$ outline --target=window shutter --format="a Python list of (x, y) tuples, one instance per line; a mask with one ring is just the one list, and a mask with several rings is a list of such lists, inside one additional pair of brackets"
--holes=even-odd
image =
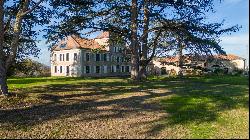
[(108, 53), (107, 53), (107, 60), (108, 62), (110, 58), (110, 54)]
[(100, 73), (104, 73), (104, 66), (101, 66), (101, 68)]
[(90, 53), (90, 61), (95, 61), (94, 57), (95, 59), (95, 55), (92, 53)]
[(103, 66), (104, 71), (103, 69), (104, 73), (107, 73), (107, 66), (105, 66), (107, 65)]
[(85, 61), (87, 59), (85, 58), (86, 56), (85, 52), (82, 52), (82, 61)]
[(96, 73), (96, 66), (93, 66), (93, 73)]
[(116, 72), (116, 66), (114, 65), (113, 64), (114, 72)]
[(100, 61), (103, 61), (105, 59), (103, 58), (104, 56), (101, 52), (100, 54)]
[(85, 75), (86, 71), (86, 66), (83, 66), (83, 72)]

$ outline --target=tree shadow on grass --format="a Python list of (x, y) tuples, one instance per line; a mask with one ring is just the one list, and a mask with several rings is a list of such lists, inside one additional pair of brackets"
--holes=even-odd
[[(33, 94), (39, 94), (39, 98), (45, 102), (40, 104), (36, 104), (32, 106), (27, 108), (23, 108), (11, 109), (0, 110), (0, 124), (2, 124), (2, 129), (11, 130), (28, 130), (29, 127), (35, 126), (43, 123), (49, 121), (53, 120), (69, 118), (76, 115), (80, 115), (83, 121), (89, 120), (102, 119), (110, 119), (114, 118), (125, 117), (132, 114), (140, 112), (152, 112), (160, 109), (157, 104), (145, 103), (143, 102), (153, 98), (167, 96), (172, 93), (168, 92), (157, 94), (145, 87), (143, 91), (139, 85), (135, 85), (130, 83), (118, 82), (102, 82), (98, 83), (86, 83), (71, 85), (54, 84), (41, 87), (36, 87), (29, 90)], [(64, 92), (67, 91), (80, 91), (75, 94), (74, 93), (62, 95), (56, 93), (60, 92)], [(79, 92), (84, 89), (85, 87), (85, 93)], [(130, 94), (132, 95), (123, 95), (124, 93)], [(26, 90), (21, 93), (25, 94)], [(106, 106), (109, 109), (105, 109)]]
[[(249, 93), (246, 79), (240, 79), (244, 81), (231, 81), (227, 79), (233, 79), (226, 77), (223, 81), (223, 77), (219, 78), (216, 80), (212, 79), (208, 80), (206, 78), (202, 78), (199, 80), (195, 79), (193, 82), (191, 78), (177, 79), (171, 82), (169, 82), (168, 87), (175, 95), (170, 98), (166, 98), (161, 100), (161, 104), (166, 112), (170, 115), (169, 116), (158, 121), (159, 123), (153, 127), (148, 131), (148, 135), (156, 135), (166, 128), (175, 125), (182, 125), (194, 123), (197, 124), (216, 122), (220, 116), (219, 117), (219, 113), (225, 111), (233, 109), (242, 108), (249, 108)], [(180, 81), (185, 82), (181, 85), (178, 84)]]
[[(212, 122), (216, 121), (220, 112), (240, 107), (248, 108), (249, 103), (247, 95), (248, 93), (248, 87), (245, 86), (247, 82), (233, 82), (219, 79), (218, 83), (212, 79), (208, 80), (204, 78), (184, 78), (180, 79), (179, 78), (147, 81), (142, 83), (137, 84), (128, 82), (97, 82), (70, 84), (53, 84), (40, 87), (40, 86), (35, 87), (28, 90), (23, 90), (21, 94), (30, 93), (36, 93), (40, 95), (39, 98), (49, 102), (35, 105), (31, 107), (5, 110), (0, 110), (0, 124), (2, 124), (2, 129), (10, 129), (8, 130), (22, 129), (27, 130), (27, 128), (34, 126), (53, 120), (69, 118), (75, 115), (80, 115), (81, 121), (85, 121), (99, 119), (109, 119), (122, 118), (140, 112), (154, 112), (164, 110), (169, 115), (153, 121), (143, 121), (135, 124), (134, 128), (143, 125), (152, 124), (157, 122), (157, 124), (153, 126), (144, 134), (148, 136), (156, 136), (167, 127), (180, 124)], [(160, 97), (165, 97), (161, 101), (162, 108), (154, 103), (144, 103), (144, 101)], [(163, 89), (167, 90), (160, 94), (153, 92), (153, 90), (159, 90)], [(62, 95), (58, 92), (77, 92), (75, 93)], [(129, 96), (121, 96), (125, 93), (129, 93)]]

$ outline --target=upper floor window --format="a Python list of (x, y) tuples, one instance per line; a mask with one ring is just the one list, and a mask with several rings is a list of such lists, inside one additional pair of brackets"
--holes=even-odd
[(100, 61), (100, 54), (96, 54), (96, 61)]
[(64, 57), (65, 55), (63, 53), (63, 60), (64, 62)]
[(61, 43), (60, 48), (65, 48), (66, 46), (66, 44), (62, 44)]
[(77, 53), (74, 53), (74, 61), (77, 61)]
[(103, 61), (107, 61), (107, 54), (103, 54)]
[(119, 47), (114, 47), (113, 50), (114, 48), (114, 52), (119, 52)]
[(54, 61), (57, 61), (56, 57), (57, 59), (57, 57), (56, 53), (55, 55), (54, 53)]
[(59, 58), (61, 62), (62, 60), (62, 54), (60, 54), (60, 58)]
[(66, 53), (66, 61), (69, 61), (69, 53)]
[(124, 62), (124, 57), (121, 57), (121, 62)]
[(119, 47), (118, 50), (118, 52), (122, 52), (123, 51), (121, 47)]
[(86, 53), (86, 61), (90, 61), (90, 54), (88, 53)]
[(116, 62), (120, 62), (120, 57), (116, 57)]

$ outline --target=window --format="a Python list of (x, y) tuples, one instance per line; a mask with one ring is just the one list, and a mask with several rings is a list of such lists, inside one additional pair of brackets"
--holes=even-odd
[(120, 62), (120, 57), (116, 57), (116, 62), (120, 63), (118, 62)]
[(54, 61), (57, 61), (56, 57), (57, 57), (55, 53), (54, 55)]
[(116, 70), (119, 71), (120, 69), (120, 65), (116, 65)]
[(62, 66), (60, 66), (60, 73), (62, 73)]
[(117, 52), (117, 48), (115, 46), (114, 48), (114, 52)]
[(57, 66), (54, 67), (54, 72), (57, 73)]
[(114, 67), (112, 64), (111, 68), (111, 72), (115, 72)]
[(107, 61), (107, 54), (103, 54), (103, 61)]
[(100, 66), (96, 66), (96, 73), (100, 73)]
[(96, 61), (100, 61), (100, 54), (96, 54)]
[(66, 66), (66, 73), (69, 74), (69, 66)]
[(66, 53), (66, 61), (69, 61), (69, 53)]
[(65, 48), (66, 46), (66, 44), (62, 44), (61, 43), (60, 48)]
[(121, 67), (121, 72), (124, 72), (124, 66)]
[(129, 66), (126, 66), (126, 68), (125, 72), (129, 72)]
[(122, 48), (120, 47), (119, 46), (118, 52), (122, 53), (120, 52), (122, 52)]
[(60, 61), (62, 61), (62, 54), (60, 54)]
[(88, 53), (86, 53), (86, 61), (90, 61), (90, 54)]
[(64, 60), (64, 53), (63, 55), (63, 62)]
[(86, 73), (90, 73), (90, 66), (86, 66)]
[(74, 53), (74, 61), (77, 61), (77, 53)]

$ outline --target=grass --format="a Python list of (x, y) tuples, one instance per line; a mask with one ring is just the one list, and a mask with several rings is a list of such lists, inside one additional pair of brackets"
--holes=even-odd
[[(233, 76), (212, 76), (208, 77), (185, 77), (181, 78), (175, 77), (152, 77), (147, 81), (140, 83), (134, 83), (126, 78), (74, 78), (51, 77), (39, 78), (18, 78), (8, 79), (8, 84), (11, 92), (17, 95), (10, 98), (0, 98), (1, 105), (0, 116), (0, 138), (10, 138), (15, 137), (15, 134), (20, 134), (20, 137), (34, 137), (31, 133), (39, 133), (36, 129), (44, 129), (37, 126), (47, 123), (54, 127), (49, 127), (50, 131), (44, 131), (49, 134), (41, 136), (43, 138), (58, 138), (65, 135), (66, 138), (71, 136), (66, 136), (71, 127), (64, 122), (72, 119), (76, 122), (73, 118), (77, 115), (82, 115), (81, 118), (86, 117), (86, 111), (93, 113), (99, 115), (100, 111), (98, 108), (105, 106), (109, 107), (115, 105), (128, 109), (133, 108), (136, 112), (130, 111), (120, 114), (125, 110), (119, 108), (115, 110), (111, 109), (109, 110), (116, 115), (105, 115), (106, 119), (114, 119), (135, 113), (141, 111), (149, 113), (155, 111), (154, 106), (159, 106), (161, 111), (168, 114), (155, 120), (138, 124), (138, 126), (148, 125), (146, 130), (142, 133), (148, 138), (156, 138), (161, 135), (161, 138), (249, 138), (249, 85), (247, 77)], [(90, 117), (83, 119), (91, 121), (97, 119), (101, 119), (105, 116), (100, 116), (96, 118)], [(77, 124), (84, 122), (78, 120)]]

